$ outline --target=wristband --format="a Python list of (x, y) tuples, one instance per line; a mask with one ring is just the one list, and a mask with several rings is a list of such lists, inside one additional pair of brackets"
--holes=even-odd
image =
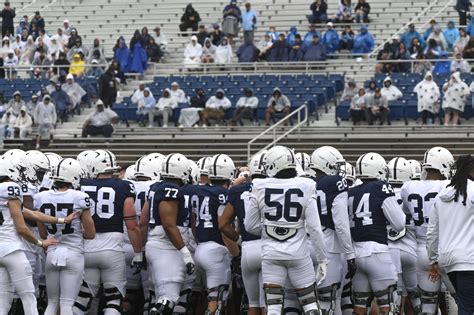
[(43, 247), (43, 241), (38, 239), (36, 242), (36, 245), (39, 247)]
[(57, 218), (57, 223), (60, 224), (64, 224), (65, 223), (65, 219), (63, 218)]
[(185, 256), (191, 256), (191, 254), (189, 250), (186, 245), (184, 246), (179, 250), (183, 255), (183, 256), (187, 257)]

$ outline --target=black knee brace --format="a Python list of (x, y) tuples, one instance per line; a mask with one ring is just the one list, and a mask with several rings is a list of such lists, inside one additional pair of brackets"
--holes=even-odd
[[(121, 313), (122, 309), (120, 305), (123, 297), (118, 288), (114, 287), (110, 288), (105, 288), (104, 286), (104, 296), (105, 304), (106, 304), (104, 308), (109, 308), (114, 309)], [(113, 303), (115, 300), (116, 304)]]
[(267, 306), (270, 305), (282, 305), (283, 307), (284, 295), (284, 289), (280, 287), (281, 288), (276, 288), (266, 287), (264, 288), (265, 298), (265, 302)]
[(302, 308), (307, 305), (314, 303), (316, 304), (316, 307), (313, 309), (305, 311), (304, 315), (305, 314), (320, 314), (321, 312), (318, 301), (317, 300), (317, 294), (316, 289), (314, 284), (313, 284), (301, 290), (297, 290), (296, 293), (299, 302)]
[(77, 298), (74, 304), (74, 307), (84, 312), (87, 312), (91, 306), (93, 295), (92, 295), (88, 285), (85, 281), (83, 281)]
[[(421, 304), (422, 311), (423, 309), (423, 305), (426, 304), (431, 304), (438, 305), (438, 292), (435, 292), (425, 291), (418, 287), (419, 292), (420, 296)], [(429, 313), (421, 312), (423, 313), (421, 314), (431, 314)]]
[(370, 296), (371, 298), (371, 293), (369, 292), (353, 292), (353, 298), (354, 306), (357, 307), (362, 308), (366, 308), (368, 307)]
[(325, 302), (329, 302), (331, 307), (327, 310), (322, 310), (323, 314), (328, 315), (333, 315), (335, 311), (336, 307), (336, 303), (337, 291), (340, 287), (341, 283), (336, 283), (331, 286), (320, 288), (317, 290), (318, 294), (318, 297), (319, 301)]
[(396, 284), (388, 287), (387, 289), (375, 292), (374, 291), (374, 295), (376, 299), (377, 304), (381, 307), (384, 305), (388, 305), (392, 314), (396, 311), (395, 308), (393, 300), (393, 293), (397, 288)]

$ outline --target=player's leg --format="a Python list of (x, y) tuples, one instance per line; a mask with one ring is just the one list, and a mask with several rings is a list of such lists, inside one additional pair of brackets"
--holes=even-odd
[(297, 296), (304, 313), (307, 314), (319, 314), (320, 310), (319, 304), (317, 300), (316, 286), (315, 284), (316, 280), (313, 263), (310, 257), (299, 259), (286, 262), (288, 275), (289, 280), (295, 289)]
[(141, 294), (140, 290), (141, 288), (141, 274), (136, 272), (135, 268), (130, 268), (134, 253), (132, 245), (128, 243), (124, 243), (125, 257), (125, 263), (127, 283), (126, 288), (126, 294), (123, 300), (122, 304), (123, 310), (131, 313), (135, 313), (135, 307), (136, 307)]
[(391, 254), (387, 252), (388, 253), (374, 253), (368, 257), (366, 262), (368, 279), (381, 314), (385, 314), (394, 313), (394, 308), (393, 293), (397, 287), (397, 276), (395, 268), (392, 262)]
[(402, 300), (403, 278), (401, 260), (401, 253), (400, 249), (396, 248), (389, 248), (390, 253), (392, 260), (393, 265), (395, 269), (397, 276), (397, 288), (398, 289), (394, 290), (392, 299), (396, 309), (395, 310), (396, 312), (400, 312)]
[(265, 306), (260, 304), (260, 297), (263, 296), (263, 286), (261, 286), (261, 243), (258, 239), (257, 241), (247, 242), (243, 242), (242, 247), (242, 253), (241, 264), (243, 281), (249, 304), (248, 315), (256, 315), (260, 314), (261, 308)]
[(121, 307), (121, 302), (125, 294), (126, 281), (125, 258), (124, 252), (108, 251), (101, 257), (100, 265), (101, 277), (104, 288), (105, 304), (104, 311), (104, 315), (120, 315), (122, 310)]
[(195, 279), (195, 274), (189, 275), (185, 274), (184, 280), (183, 284), (181, 288), (180, 295), (178, 302), (175, 306), (173, 310), (173, 313), (178, 314), (185, 314), (189, 308), (189, 302), (193, 287)]
[(406, 252), (402, 251), (400, 253), (402, 270), (402, 274), (403, 284), (409, 298), (415, 314), (421, 313), (421, 303), (420, 296), (418, 290), (417, 267), (417, 257)]
[(56, 255), (56, 251), (53, 251), (47, 254), (45, 267), (46, 275), (46, 282), (48, 302), (46, 310), (44, 315), (56, 315), (58, 310), (59, 305), (60, 289), (61, 288), (60, 283), (60, 267), (53, 265), (52, 261), (57, 258)]
[(40, 268), (38, 264), (38, 256), (36, 252), (26, 251), (25, 250), (25, 254), (31, 266), (32, 272), (33, 283), (35, 288), (35, 294), (38, 298), (39, 288), (39, 278), (41, 273)]
[(371, 295), (371, 289), (367, 273), (367, 261), (368, 257), (363, 257), (361, 258), (356, 258), (357, 268), (356, 272), (352, 280), (353, 300), (354, 310), (354, 314), (361, 315), (365, 315), (367, 310), (367, 306)]
[(341, 282), (341, 275), (343, 271), (341, 256), (339, 253), (329, 253), (328, 251), (327, 256), (329, 262), (328, 264), (327, 275), (324, 281), (317, 287), (320, 306), (324, 314), (333, 314), (335, 313), (340, 314), (340, 298), (337, 304), (337, 299), (340, 292)]
[(265, 300), (267, 315), (281, 315), (283, 307), (284, 295), (284, 286), (287, 280), (287, 268), (285, 264), (280, 261), (268, 260), (262, 259), (262, 277), (264, 285)]
[(85, 266), (83, 280), (77, 297), (73, 308), (74, 314), (81, 315), (86, 314), (89, 310), (91, 306), (92, 300), (97, 294), (99, 290), (100, 284), (100, 280), (99, 260), (101, 253), (84, 253)]
[(61, 290), (59, 301), (60, 307), (60, 315), (73, 315), (73, 307), (75, 300), (79, 293), (81, 286), (81, 276), (84, 272), (84, 258), (83, 254), (75, 251), (69, 250), (68, 253), (67, 262), (65, 267), (61, 268), (59, 281)]
[(436, 314), (438, 307), (438, 293), (440, 289), (441, 285), (440, 281), (433, 282), (428, 278), (429, 272), (429, 262), (426, 249), (426, 245), (421, 243), (422, 244), (418, 244), (417, 251), (417, 263), (418, 283), (421, 302), (422, 308), (422, 312), (428, 314)]
[(10, 277), (6, 269), (2, 265), (2, 258), (0, 258), (0, 314), (8, 314), (9, 311), (12, 305), (13, 299), (13, 290)]
[(340, 301), (341, 307), (341, 315), (352, 315), (354, 306), (352, 299), (352, 279), (346, 279), (345, 276), (347, 273), (347, 266), (346, 262), (347, 260), (345, 254), (341, 254), (342, 271), (341, 278), (341, 297)]

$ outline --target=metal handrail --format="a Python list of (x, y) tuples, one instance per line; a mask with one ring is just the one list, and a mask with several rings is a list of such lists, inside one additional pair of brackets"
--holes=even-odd
[[(306, 104), (304, 104), (296, 109), (296, 110), (292, 112), (287, 116), (283, 118), (273, 125), (262, 132), (247, 143), (247, 155), (249, 160), (251, 156), (251, 147), (253, 143), (262, 137), (269, 132), (273, 131), (273, 141), (260, 150), (264, 150), (272, 146), (291, 133), (297, 129), (299, 134), (301, 126), (302, 126), (308, 122), (308, 108)], [(297, 115), (298, 123), (277, 138), (276, 134), (276, 128), (281, 125), (288, 121), (288, 119), (294, 116)], [(301, 119), (301, 112), (304, 111), (304, 119)]]

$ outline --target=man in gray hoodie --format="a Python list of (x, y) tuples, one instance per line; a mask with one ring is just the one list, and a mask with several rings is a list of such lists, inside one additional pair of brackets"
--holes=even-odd
[(49, 137), (51, 142), (53, 141), (53, 137), (55, 125), (57, 121), (57, 117), (55, 105), (51, 102), (51, 98), (49, 95), (45, 95), (42, 102), (37, 105), (34, 112), (34, 120), (38, 127), (38, 132), (36, 144), (36, 149), (40, 149), (40, 142), (42, 137)]

